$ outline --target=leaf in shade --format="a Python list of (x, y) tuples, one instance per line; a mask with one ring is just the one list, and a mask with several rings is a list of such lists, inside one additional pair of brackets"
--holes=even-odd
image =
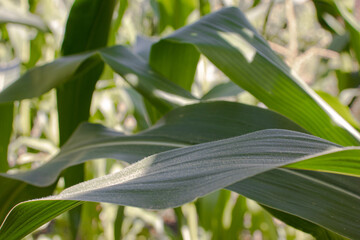
[(123, 134), (96, 124), (82, 124), (69, 140), (62, 148), (59, 154), (47, 163), (36, 169), (16, 174), (1, 174), (4, 176), (24, 181), (37, 186), (47, 186), (56, 180), (61, 171), (71, 166), (79, 164), (91, 159), (102, 158), (113, 158), (132, 163), (142, 158), (156, 153), (200, 143), (212, 141), (241, 135), (255, 131), (269, 128), (288, 129), (299, 131), (305, 131), (284, 117), (271, 111), (238, 103), (224, 102), (208, 102), (178, 108), (172, 111), (168, 114), (149, 130), (130, 136), (123, 135)]
[(243, 89), (242, 89), (237, 85), (233, 82), (229, 81), (231, 82), (222, 83), (217, 85), (211, 89), (200, 99), (205, 100), (207, 100), (219, 98), (223, 98), (237, 95), (244, 91)]
[[(360, 214), (360, 190), (358, 187), (360, 183), (360, 178), (342, 175), (285, 169), (275, 169), (229, 186), (227, 189), (234, 191), (256, 201), (261, 204), (282, 211), (309, 221), (316, 224), (313, 228), (323, 227), (325, 231), (332, 231), (343, 236), (354, 239), (359, 238), (358, 226), (360, 223), (359, 212)], [(284, 214), (282, 220), (291, 225), (298, 228), (303, 223), (292, 224), (293, 217), (287, 218)], [(302, 229), (316, 235), (315, 231), (310, 231), (309, 226), (302, 226)], [(329, 235), (334, 235), (330, 232)]]
[[(332, 154), (343, 151), (334, 144), (310, 135), (286, 130), (262, 130), (256, 132), (233, 138), (172, 150), (148, 157), (127, 167), (119, 172), (78, 184), (65, 190), (59, 195), (43, 199), (23, 203), (14, 208), (0, 229), (0, 236), (5, 237), (11, 236), (8, 229), (14, 229), (26, 219), (28, 214), (32, 214), (34, 220), (22, 227), (18, 234), (26, 234), (55, 216), (53, 210), (59, 211), (62, 200), (89, 201), (100, 201), (146, 208), (153, 208), (157, 209), (177, 206), (229, 185), (286, 164), (304, 159), (311, 159), (313, 154), (324, 152), (324, 161)], [(345, 236), (357, 237), (358, 232), (353, 230), (355, 223), (347, 225)], [(46, 215), (42, 212), (36, 214), (32, 211), (33, 205), (37, 206), (42, 203), (47, 210)], [(357, 198), (352, 198), (353, 203), (360, 200)], [(64, 206), (73, 202), (64, 201)], [(356, 205), (347, 210), (356, 210)], [(357, 155), (358, 163), (360, 165), (360, 155)], [(340, 222), (348, 219), (336, 219)], [(61, 200), (52, 202), (47, 200)], [(56, 208), (51, 205), (57, 203)], [(19, 213), (24, 213), (20, 218)], [(297, 203), (301, 205), (301, 201)]]
[(164, 113), (175, 107), (199, 101), (187, 91), (173, 83), (154, 71), (143, 59), (133, 53), (125, 47), (121, 46), (115, 46), (92, 52), (60, 58), (53, 62), (30, 70), (6, 88), (0, 94), (0, 102), (7, 102), (29, 98), (37, 97), (55, 87), (58, 87), (74, 78), (78, 75), (84, 75), (91, 71), (93, 67), (101, 63), (101, 59), (110, 66), (113, 70), (119, 74), (133, 87), (144, 96), (148, 98), (158, 109)]
[(300, 79), (295, 76), (250, 24), (238, 8), (224, 8), (217, 12), (207, 15), (195, 23), (182, 28), (162, 40), (177, 44), (181, 43), (192, 44), (234, 82), (260, 100), (270, 108), (288, 117), (312, 133), (318, 136), (343, 145), (360, 145), (360, 134)]
[(167, 26), (171, 26), (172, 28), (177, 29), (185, 25), (188, 17), (193, 10), (195, 10), (196, 5), (196, 1), (190, 0), (175, 0), (177, 1), (169, 0), (152, 0), (152, 5), (157, 16), (159, 20), (159, 31), (162, 32)]
[[(104, 1), (100, 0), (75, 0), (72, 6), (68, 17), (63, 41), (61, 51), (64, 56), (75, 54), (104, 47), (107, 45), (112, 18), (116, 0), (108, 0)], [(103, 71), (104, 64), (96, 55), (84, 60), (70, 80), (57, 87), (56, 91), (57, 95), (57, 101), (59, 125), (59, 142), (61, 147), (66, 142), (81, 122), (88, 120), (90, 115), (90, 106), (95, 86)], [(65, 183), (65, 187), (69, 187), (85, 180), (85, 173), (83, 165), (78, 165), (67, 169), (63, 174)], [(81, 206), (69, 212), (71, 232), (74, 239), (75, 239), (79, 230), (81, 215)]]
[(0, 113), (1, 117), (0, 122), (0, 130), (1, 134), (0, 139), (0, 172), (6, 172), (9, 168), (7, 155), (8, 151), (8, 146), (10, 142), (10, 139), (13, 127), (12, 128), (13, 120), (13, 111), (14, 107), (13, 103), (4, 103), (0, 104)]
[(200, 55), (194, 46), (189, 44), (175, 44), (160, 40), (160, 41), (152, 45), (150, 54), (149, 63), (152, 68), (156, 71), (160, 73), (164, 76), (169, 80), (175, 83), (180, 86), (186, 90), (191, 91), (191, 87), (193, 83), (197, 65)]
[(359, 63), (360, 63), (360, 25), (356, 19), (345, 7), (341, 1), (336, 0), (334, 1), (336, 8), (336, 9), (344, 20), (346, 24), (346, 27), (350, 34), (350, 43), (355, 53), (355, 55)]

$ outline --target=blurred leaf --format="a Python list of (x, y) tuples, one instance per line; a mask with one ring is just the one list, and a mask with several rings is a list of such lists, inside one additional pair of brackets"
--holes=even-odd
[(133, 51), (134, 53), (142, 58), (146, 61), (149, 61), (149, 59), (151, 47), (156, 41), (155, 39), (149, 38), (139, 35), (136, 37), (136, 41), (134, 45), (133, 46)]
[(45, 22), (38, 16), (34, 14), (29, 13), (29, 12), (25, 14), (21, 13), (14, 12), (7, 9), (2, 8), (1, 10), (0, 8), (0, 24), (10, 23), (19, 24), (27, 26), (33, 27), (43, 32), (50, 32), (50, 30)]
[(255, 7), (261, 3), (261, 0), (254, 0), (253, 3), (252, 7)]
[(151, 124), (150, 121), (147, 110), (146, 111), (145, 105), (143, 101), (144, 100), (141, 95), (131, 88), (124, 88), (127, 94), (130, 98), (133, 105), (133, 111), (134, 119), (135, 117), (137, 123), (135, 132), (138, 132), (146, 129), (149, 128)]
[(266, 42), (256, 31), (237, 8), (225, 8), (217, 12), (207, 15), (195, 23), (178, 30), (162, 40), (177, 43), (194, 44), (200, 51), (233, 81), (256, 97), (270, 108), (288, 117), (315, 135), (343, 145), (360, 145), (360, 134), (300, 79), (294, 76), (291, 71), (271, 49)]
[(43, 33), (39, 32), (40, 33), (37, 33), (36, 37), (30, 41), (30, 56), (29, 60), (26, 64), (26, 68), (29, 69), (35, 66), (38, 61), (42, 56), (42, 47), (46, 44), (45, 37)]
[(8, 146), (10, 142), (10, 138), (12, 133), (13, 127), (12, 128), (13, 120), (13, 111), (14, 107), (13, 103), (3, 103), (1, 104), (0, 105), (0, 113), (1, 117), (0, 122), (0, 134), (1, 132), (0, 141), (0, 172), (6, 172), (9, 168), (7, 155), (8, 151)]
[(118, 206), (117, 209), (117, 213), (116, 218), (114, 222), (114, 239), (116, 240), (120, 240), (122, 237), (121, 231), (124, 218), (124, 206)]
[(330, 50), (332, 50), (340, 53), (341, 52), (346, 50), (347, 48), (348, 50), (349, 40), (349, 35), (350, 34), (346, 33), (342, 35), (334, 35), (332, 40), (328, 48)]
[(152, 5), (157, 16), (159, 20), (159, 32), (161, 33), (167, 26), (171, 26), (173, 29), (177, 29), (185, 25), (187, 19), (190, 14), (196, 7), (196, 1), (190, 0), (152, 0)]
[(235, 96), (244, 91), (243, 89), (242, 89), (237, 85), (233, 82), (229, 81), (231, 82), (222, 83), (217, 85), (208, 91), (201, 99), (203, 100), (207, 100), (226, 97)]
[[(62, 200), (92, 201), (96, 202), (101, 201), (144, 208), (153, 208), (158, 209), (178, 206), (218, 189), (291, 162), (313, 158), (313, 154), (324, 152), (322, 160), (327, 161), (333, 153), (345, 152), (349, 149), (335, 148), (334, 144), (313, 136), (286, 130), (262, 130), (256, 132), (237, 137), (188, 147), (165, 152), (145, 158), (116, 173), (82, 183), (67, 189), (57, 196), (26, 202), (17, 206), (8, 216), (0, 230), (1, 237), (10, 239), (23, 236), (55, 216), (54, 211), (66, 209), (61, 207)], [(341, 223), (336, 229), (346, 236), (355, 237), (359, 235), (356, 221), (340, 218), (335, 219), (340, 222), (348, 222), (345, 228), (338, 229)], [(47, 209), (47, 214), (32, 211), (40, 205)], [(360, 153), (353, 156), (358, 159), (354, 166), (360, 165)], [(347, 209), (352, 211), (352, 217), (357, 215), (354, 206)], [(342, 160), (334, 160), (332, 167), (341, 164)], [(21, 221), (27, 220), (31, 215), (33, 220), (24, 225)], [(59, 203), (56, 207), (51, 206), (51, 200), (55, 200), (52, 204)], [(325, 150), (330, 148), (335, 149), (329, 152)], [(65, 201), (63, 205), (68, 205), (69, 201)], [(356, 197), (352, 201), (359, 201)], [(298, 200), (298, 204), (304, 203)], [(20, 219), (19, 213), (23, 214)]]
[(272, 216), (267, 212), (266, 211), (262, 211), (262, 209), (254, 209), (256, 210), (251, 211), (251, 225), (249, 229), (253, 236), (253, 234), (260, 229), (261, 229), (262, 235), (264, 239), (277, 239), (279, 238), (275, 224), (274, 224)]
[(350, 14), (350, 13), (345, 7), (341, 1), (335, 0), (335, 4), (337, 9), (346, 23), (346, 27), (350, 34), (350, 43), (355, 53), (355, 57), (357, 58), (359, 65), (360, 63), (360, 25), (357, 21), (354, 16)]
[(349, 108), (348, 107), (343, 105), (339, 100), (339, 99), (325, 92), (321, 91), (316, 91), (319, 96), (323, 99), (336, 111), (348, 122), (355, 128), (358, 130), (360, 130), (360, 124), (353, 116)]
[(231, 196), (231, 191), (221, 190), (216, 192), (215, 192), (197, 200), (196, 205), (198, 213), (199, 223), (205, 230), (211, 232), (212, 239), (221, 239), (224, 234), (223, 217), (224, 211), (228, 203)]
[(340, 92), (346, 89), (351, 88), (356, 88), (360, 87), (360, 73), (358, 72), (344, 72), (340, 70), (336, 70), (338, 71), (335, 71), (337, 79), (338, 79), (338, 87)]
[(103, 158), (113, 158), (133, 163), (140, 159), (155, 153), (186, 146), (240, 135), (259, 130), (271, 128), (288, 129), (299, 131), (304, 131), (298, 126), (282, 116), (271, 111), (255, 107), (237, 103), (225, 102), (209, 102), (177, 108), (168, 114), (154, 126), (148, 130), (132, 136), (127, 136), (120, 133), (96, 124), (82, 124), (69, 140), (62, 148), (59, 154), (51, 160), (38, 168), (21, 173), (15, 174), (2, 174), (5, 176), (21, 180), (39, 186), (45, 186), (50, 184), (55, 181), (62, 170), (73, 165), (79, 164), (90, 159)]
[(314, 6), (315, 4), (316, 14), (317, 18), (322, 27), (330, 31), (335, 33), (340, 34), (339, 29), (339, 24), (336, 19), (339, 15), (339, 13), (337, 10), (333, 0), (313, 0)]
[(244, 228), (244, 215), (246, 211), (247, 208), (246, 203), (246, 199), (242, 196), (238, 196), (232, 211), (231, 222), (230, 228), (226, 231), (225, 239), (232, 240), (238, 240), (238, 235), (239, 237), (242, 232)]
[(200, 14), (201, 16), (205, 16), (205, 15), (210, 13), (211, 11), (211, 6), (209, 0), (198, 0), (199, 2), (199, 6)]
[(118, 10), (116, 18), (112, 21), (110, 34), (109, 37), (109, 44), (107, 45), (111, 46), (115, 44), (116, 42), (116, 35), (121, 25), (124, 14), (128, 7), (128, 0), (120, 0), (118, 1), (119, 3)]

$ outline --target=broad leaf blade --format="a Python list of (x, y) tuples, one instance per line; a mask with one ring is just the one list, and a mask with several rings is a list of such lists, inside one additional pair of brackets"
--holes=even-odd
[(127, 48), (120, 46), (116, 46), (114, 47), (108, 48), (101, 50), (101, 55), (104, 60), (113, 70), (119, 74), (134, 88), (145, 97), (163, 113), (168, 111), (175, 107), (196, 102), (196, 98), (190, 93), (162, 76), (156, 72), (142, 59), (134, 54)]
[[(146, 158), (126, 168), (120, 172), (79, 184), (64, 191), (58, 196), (50, 197), (43, 200), (57, 200), (104, 201), (124, 205), (128, 205), (146, 208), (164, 208), (176, 206), (242, 179), (246, 179), (250, 177), (290, 162), (295, 162), (309, 154), (307, 158), (311, 158), (313, 153), (325, 151), (325, 156), (329, 156), (325, 149), (336, 148), (330, 153), (337, 153), (343, 151), (330, 142), (309, 135), (283, 130), (264, 130), (242, 136), (170, 151)], [(347, 217), (335, 220), (341, 223), (334, 226), (336, 230), (349, 219), (348, 213), (351, 209), (352, 216), (355, 216), (355, 222), (348, 224), (346, 228), (340, 228), (340, 232), (346, 236), (354, 237), (358, 236), (356, 214), (359, 210), (357, 202), (359, 201), (358, 195), (350, 195), (348, 189), (344, 192), (347, 197), (346, 206), (352, 205), (347, 212), (338, 212), (337, 215)], [(34, 203), (39, 204), (35, 201), (22, 203), (12, 211), (0, 230), (0, 234), (5, 234), (10, 222), (13, 227), (19, 224), (21, 219), (17, 216), (19, 210), (24, 211)], [(40, 214), (31, 224), (27, 224), (25, 228), (32, 229), (50, 218), (48, 214), (42, 218)], [(333, 182), (327, 180), (328, 188)], [(328, 213), (327, 206), (321, 209)], [(329, 187), (334, 191), (339, 189)], [(356, 155), (359, 161), (360, 163), (360, 156)], [(282, 179), (277, 176), (276, 181)], [(269, 202), (273, 199), (268, 196)], [(51, 214), (54, 210), (48, 209)], [(333, 209), (329, 212), (335, 213)], [(321, 191), (318, 195), (324, 194)]]
[(346, 239), (345, 238), (339, 235), (320, 226), (308, 221), (293, 215), (262, 205), (263, 208), (269, 212), (274, 216), (279, 219), (296, 228), (302, 231), (309, 233), (315, 237), (317, 239), (341, 240), (342, 240)]
[(71, 79), (77, 70), (84, 61), (94, 54), (92, 53), (86, 53), (84, 54), (74, 55), (60, 58), (51, 63), (38, 67), (31, 69), (24, 74), (20, 78), (13, 82), (2, 91), (0, 95), (0, 102), (8, 102), (30, 98), (37, 97), (45, 93), (55, 87), (57, 87)]
[[(360, 176), (360, 166), (356, 166), (356, 162), (358, 162), (358, 156), (360, 156), (360, 149), (348, 149), (341, 152), (335, 153), (331, 153), (331, 157), (326, 156), (322, 155), (318, 156), (312, 158), (311, 161), (307, 160), (300, 162), (288, 165), (285, 167), (291, 168), (307, 170), (321, 171), (333, 173), (339, 173), (351, 176)], [(341, 164), (337, 165), (334, 165), (333, 162), (339, 160), (337, 159), (342, 159)], [(326, 158), (326, 160), (323, 159)]]
[(197, 65), (200, 55), (194, 46), (189, 44), (177, 44), (169, 43), (166, 41), (160, 41), (152, 46), (149, 61), (150, 66), (155, 70), (160, 73), (164, 76), (169, 80), (175, 83), (180, 86), (186, 90), (191, 91), (191, 87), (193, 83)]
[(4, 176), (24, 181), (39, 186), (45, 186), (50, 184), (56, 180), (61, 171), (71, 166), (79, 164), (90, 159), (103, 158), (113, 158), (132, 163), (145, 157), (156, 153), (200, 143), (212, 141), (241, 135), (255, 131), (269, 128), (288, 129), (299, 131), (305, 131), (293, 123), (280, 115), (268, 110), (237, 103), (225, 102), (207, 102), (178, 108), (170, 112), (154, 126), (150, 129), (141, 133), (130, 136), (123, 135), (123, 134), (96, 124), (83, 124), (78, 129), (63, 147), (58, 155), (47, 163), (36, 169), (17, 174), (2, 174)]
[[(64, 38), (61, 51), (64, 56), (75, 54), (104, 47), (107, 45), (110, 27), (116, 0), (109, 0), (105, 1), (99, 0), (75, 0), (70, 11), (66, 26)], [(73, 75), (71, 80), (58, 87), (57, 88), (57, 99), (59, 126), (60, 147), (66, 142), (81, 122), (88, 120), (90, 113), (90, 106), (93, 92), (97, 81), (100, 77), (104, 67), (104, 63), (95, 55), (85, 60), (79, 67), (80, 74)], [(68, 169), (64, 173), (65, 187), (69, 187), (78, 183), (84, 181), (84, 165), (79, 165)], [(80, 207), (70, 211), (70, 224), (74, 240), (79, 229), (81, 214)], [(83, 71), (84, 67), (88, 71)]]
[[(325, 151), (330, 148), (336, 148), (336, 145), (321, 139), (305, 134), (284, 130), (264, 130), (233, 138), (198, 145), (166, 152), (146, 158), (126, 168), (120, 172), (82, 183), (67, 189), (57, 196), (47, 198), (47, 200), (103, 201), (123, 205), (128, 205), (146, 208), (164, 208), (177, 206), (213, 191), (231, 184), (290, 162), (294, 162), (307, 155)], [(22, 221), (17, 214), (19, 209), (15, 208), (1, 227), (0, 234), (5, 234), (10, 222), (13, 227)], [(49, 216), (40, 217), (39, 213), (32, 223), (27, 224), (24, 228), (32, 229), (48, 220)], [(26, 202), (19, 205), (22, 212), (27, 210), (35, 202)], [(48, 212), (56, 211), (48, 208)]]
[(34, 186), (21, 181), (0, 176), (1, 189), (0, 194), (0, 207), (1, 205), (0, 214), (0, 222), (2, 222), (8, 213), (15, 205), (19, 203), (30, 199), (43, 197), (52, 194), (56, 186), (56, 184), (51, 185), (43, 188)]
[[(346, 176), (306, 171), (296, 171), (288, 169), (275, 169), (237, 183), (226, 188), (254, 200), (261, 204), (265, 205), (302, 218), (326, 228), (339, 234), (354, 239), (359, 238), (359, 234), (358, 227), (360, 223), (359, 212), (360, 214), (360, 191), (359, 187), (360, 182), (360, 178)], [(289, 218), (290, 225), (293, 218)]]
[(115, 46), (106, 49), (60, 58), (51, 63), (31, 69), (17, 80), (15, 81), (0, 93), (0, 102), (9, 102), (29, 98), (37, 97), (53, 88), (58, 87), (67, 82), (76, 79), (77, 75), (84, 76), (95, 66), (101, 63), (99, 56), (117, 73), (119, 74), (140, 93), (155, 105), (164, 113), (175, 107), (199, 101), (187, 91), (167, 79), (156, 72), (141, 58), (133, 53), (125, 47), (121, 46)]
[(226, 8), (217, 12), (210, 14), (193, 24), (180, 29), (164, 39), (170, 42), (190, 44), (194, 44), (199, 50), (203, 54), (233, 81), (262, 101), (270, 108), (283, 114), (291, 119), (312, 133), (318, 136), (343, 145), (358, 145), (360, 141), (360, 134), (303, 82), (292, 74), (290, 70), (271, 49), (265, 41), (248, 22), (243, 14), (236, 8)]

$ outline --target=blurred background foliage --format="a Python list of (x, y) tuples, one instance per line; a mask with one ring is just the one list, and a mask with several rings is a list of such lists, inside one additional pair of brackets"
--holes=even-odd
[[(359, 38), (360, 0), (344, 0), (345, 10), (340, 8), (331, 0), (138, 0), (117, 0), (108, 40), (108, 45), (122, 44), (131, 46), (134, 51), (145, 58), (149, 57), (149, 47), (156, 39), (197, 20), (202, 16), (226, 6), (237, 6), (245, 13), (250, 21), (291, 68), (297, 74), (316, 90), (318, 94), (356, 128), (360, 130), (360, 77), (359, 73), (360, 45)], [(226, 190), (221, 190), (178, 208), (159, 211), (151, 211), (102, 203), (84, 203), (79, 230), (75, 234), (66, 213), (26, 238), (29, 239), (219, 239), (311, 239), (311, 236), (287, 226), (273, 217), (253, 201)], [(67, 18), (74, 0), (0, 0), (0, 90), (30, 68), (52, 61), (62, 54), (61, 49)], [(0, 141), (10, 138), (11, 142), (8, 149), (0, 149), (1, 158), (8, 157), (8, 164), (0, 166), (1, 172), (33, 168), (42, 164), (57, 153), (60, 145), (59, 138), (57, 101), (54, 89), (39, 98), (25, 100), (11, 104), (0, 104), (0, 131), (4, 136)], [(124, 81), (109, 68), (105, 67), (92, 98), (89, 121), (129, 133), (135, 133), (152, 125), (159, 116), (156, 110), (151, 111), (140, 95), (126, 85)], [(195, 96), (206, 98), (210, 96), (255, 105), (261, 105), (257, 99), (228, 81), (227, 77), (215, 68), (205, 57), (201, 56), (196, 72), (196, 78), (191, 90)], [(84, 179), (92, 179), (123, 168), (122, 164), (113, 159), (89, 161), (85, 165)], [(62, 177), (56, 188), (57, 193), (65, 187)], [(2, 127), (13, 121), (13, 129)], [(146, 107), (149, 112), (149, 117), (143, 114)]]

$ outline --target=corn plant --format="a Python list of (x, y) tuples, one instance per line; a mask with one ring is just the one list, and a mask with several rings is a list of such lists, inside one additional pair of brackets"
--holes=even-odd
[[(355, 124), (351, 124), (327, 102), (294, 74), (249, 22), (238, 8), (225, 8), (206, 15), (206, 5), (202, 10), (204, 18), (184, 27), (184, 19), (172, 19), (161, 10), (165, 1), (156, 1), (161, 20), (158, 31), (164, 30), (166, 22), (178, 30), (148, 45), (142, 52), (124, 45), (107, 46), (112, 27), (111, 22), (116, 0), (96, 1), (77, 0), (72, 7), (68, 20), (60, 57), (52, 62), (29, 70), (0, 93), (0, 102), (11, 106), (14, 101), (37, 97), (56, 88), (61, 150), (55, 157), (35, 169), (14, 173), (1, 173), (0, 212), (0, 239), (20, 239), (60, 214), (70, 210), (72, 226), (78, 227), (81, 205), (85, 202), (103, 202), (149, 209), (175, 208), (221, 189), (227, 189), (255, 201), (271, 214), (287, 224), (321, 239), (360, 239), (360, 147), (360, 134)], [(141, 96), (142, 114), (151, 119), (149, 128), (132, 135), (127, 135), (99, 124), (88, 123), (90, 106), (95, 86), (105, 66), (109, 67)], [(200, 55), (204, 56), (232, 81), (200, 99), (190, 92)], [(108, 158), (128, 162), (128, 166), (118, 172), (85, 181), (83, 163), (96, 158)], [(268, 108), (262, 108), (235, 102), (221, 101), (214, 97), (225, 90), (248, 91)], [(332, 5), (344, 18), (351, 33), (351, 39), (358, 39), (360, 29), (350, 13), (337, 1)], [(52, 195), (60, 176), (64, 176), (66, 189), (57, 195)], [(184, 1), (184, 17), (195, 7)], [(118, 26), (126, 5), (126, 1), (120, 2)], [(234, 208), (233, 217), (243, 214), (240, 208)], [(228, 239), (238, 239), (238, 235), (224, 235)], [(358, 55), (358, 41), (353, 47)]]

